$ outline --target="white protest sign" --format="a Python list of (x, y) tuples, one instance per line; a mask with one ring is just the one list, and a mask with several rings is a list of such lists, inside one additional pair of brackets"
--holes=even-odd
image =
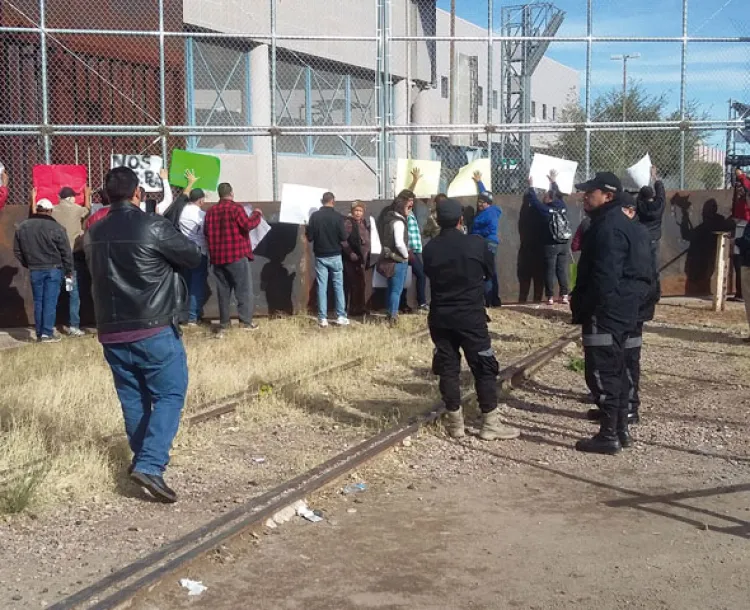
[(627, 175), (634, 185), (639, 189), (650, 184), (652, 162), (648, 153), (640, 160), (639, 162), (626, 170)]
[(421, 198), (428, 198), (438, 193), (441, 173), (441, 161), (436, 161), (405, 159), (398, 159), (397, 167), (396, 190), (397, 193), (410, 187), (413, 180), (412, 171), (417, 168), (420, 172), (421, 176), (414, 188), (415, 196)]
[(371, 216), (370, 218), (371, 236), (371, 248), (370, 253), (373, 257), (379, 255), (382, 251), (382, 247), (381, 242), (376, 224), (375, 218)]
[(323, 194), (328, 192), (324, 189), (293, 184), (283, 184), (282, 189), (279, 222), (291, 224), (307, 224), (312, 213), (318, 210), (322, 205), (321, 201)]
[(492, 192), (491, 173), (492, 175), (490, 159), (478, 159), (461, 168), (456, 177), (449, 186), (447, 192), (448, 197), (475, 196), (478, 194), (477, 185), (473, 178), (475, 172), (479, 171), (482, 175), (482, 182), (486, 190)]
[(160, 156), (127, 154), (111, 154), (111, 168), (122, 167), (127, 167), (131, 169), (138, 175), (140, 186), (142, 186), (146, 192), (160, 192), (163, 188), (161, 179), (159, 174), (163, 166), (163, 161)]
[(529, 175), (532, 180), (535, 188), (547, 189), (549, 185), (548, 177), (553, 170), (557, 172), (557, 184), (560, 191), (565, 194), (569, 194), (573, 192), (578, 163), (573, 161), (558, 158), (538, 153), (535, 152)]
[[(373, 269), (373, 282), (372, 284), (373, 288), (387, 288), (388, 284), (388, 279), (386, 278), (377, 271), (377, 269)], [(404, 289), (411, 287), (412, 277), (412, 269), (410, 265), (407, 270), (406, 280), (404, 284)]]
[[(249, 236), (252, 250), (256, 250), (257, 247), (266, 235), (271, 231), (271, 226), (262, 216), (260, 223), (255, 229), (251, 230)], [(253, 207), (246, 203), (243, 207), (248, 217), (253, 213)]]

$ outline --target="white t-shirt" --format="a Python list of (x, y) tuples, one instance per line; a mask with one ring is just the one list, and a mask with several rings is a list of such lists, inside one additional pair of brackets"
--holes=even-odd
[(179, 220), (179, 230), (193, 242), (200, 247), (202, 253), (206, 254), (207, 250), (205, 236), (203, 232), (204, 219), (206, 214), (199, 206), (193, 203), (188, 203), (184, 207)]

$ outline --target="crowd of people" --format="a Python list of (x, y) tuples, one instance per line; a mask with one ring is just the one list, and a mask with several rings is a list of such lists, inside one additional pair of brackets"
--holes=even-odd
[[(136, 174), (124, 166), (108, 172), (103, 192), (104, 206), (92, 215), (91, 190), (85, 189), (80, 207), (71, 188), (62, 188), (57, 205), (32, 193), (30, 218), (18, 226), (13, 247), (20, 263), (29, 269), (34, 297), (36, 336), (42, 344), (59, 340), (54, 328), (58, 296), (63, 286), (70, 294), (69, 335), (81, 336), (78, 307), (81, 277), (90, 277), (98, 337), (114, 378), (133, 458), (129, 470), (131, 478), (161, 501), (174, 502), (177, 496), (164, 480), (171, 444), (177, 431), (188, 385), (187, 363), (179, 324), (195, 325), (201, 322), (209, 265), (213, 271), (219, 305), (218, 337), (230, 326), (230, 296), (236, 297), (241, 330), (257, 330), (253, 317), (252, 248), (250, 234), (262, 221), (262, 213), (236, 204), (231, 184), (223, 183), (218, 186), (219, 202), (204, 212), (205, 192), (194, 187), (195, 177), (187, 173), (187, 187), (173, 200), (164, 175), (165, 195), (161, 203), (146, 199)], [(320, 209), (312, 214), (304, 231), (315, 255), (319, 326), (328, 327), (328, 287), (332, 283), (336, 324), (347, 327), (350, 315), (366, 313), (367, 274), (373, 268), (386, 280), (385, 306), (389, 322), (394, 323), (405, 306), (405, 280), (411, 267), (418, 309), (426, 313), (434, 348), (433, 366), (446, 410), (446, 430), (452, 438), (465, 435), (459, 383), (461, 351), (474, 375), (482, 422), (479, 438), (489, 440), (517, 438), (519, 431), (502, 423), (498, 413), (496, 380), (500, 369), (489, 338), (487, 308), (500, 305), (496, 262), (501, 211), (476, 173), (477, 211), (443, 194), (435, 197), (429, 217), (420, 225), (414, 210), (414, 190), (422, 175), (415, 169), (411, 188), (403, 190), (372, 224), (363, 202), (355, 201), (347, 218), (336, 212), (333, 192), (323, 195)], [(549, 305), (555, 304), (555, 281), (560, 302), (570, 305), (573, 323), (582, 325), (587, 384), (595, 407), (588, 414), (600, 424), (599, 434), (576, 443), (579, 451), (613, 454), (633, 444), (628, 426), (639, 421), (640, 356), (643, 324), (652, 318), (660, 293), (657, 262), (665, 200), (663, 184), (657, 180), (632, 198), (613, 173), (601, 173), (576, 187), (583, 192), (586, 217), (573, 237), (564, 200), (552, 172), (540, 196), (531, 182), (526, 201), (538, 216), (546, 263), (545, 292)], [(737, 242), (746, 280), (750, 282), (750, 231), (746, 226)], [(567, 272), (571, 246), (581, 252), (575, 285), (571, 293)], [(746, 176), (737, 174), (743, 189), (750, 190)], [(7, 173), (0, 194), (7, 198)], [(381, 252), (373, 254), (375, 240)]]

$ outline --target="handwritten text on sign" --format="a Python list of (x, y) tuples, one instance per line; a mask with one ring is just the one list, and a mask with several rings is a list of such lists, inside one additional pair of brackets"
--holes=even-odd
[(139, 182), (146, 192), (157, 192), (162, 190), (162, 183), (159, 174), (163, 164), (161, 156), (125, 154), (113, 154), (111, 158), (111, 168), (121, 167), (123, 166), (128, 167), (134, 171), (139, 177)]

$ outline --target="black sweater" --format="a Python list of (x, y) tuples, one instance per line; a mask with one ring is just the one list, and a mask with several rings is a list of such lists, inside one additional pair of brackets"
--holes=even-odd
[(343, 242), (348, 239), (344, 227), (343, 216), (332, 207), (324, 206), (312, 214), (306, 229), (307, 240), (313, 242), (313, 250), (316, 258), (323, 258), (341, 255)]

